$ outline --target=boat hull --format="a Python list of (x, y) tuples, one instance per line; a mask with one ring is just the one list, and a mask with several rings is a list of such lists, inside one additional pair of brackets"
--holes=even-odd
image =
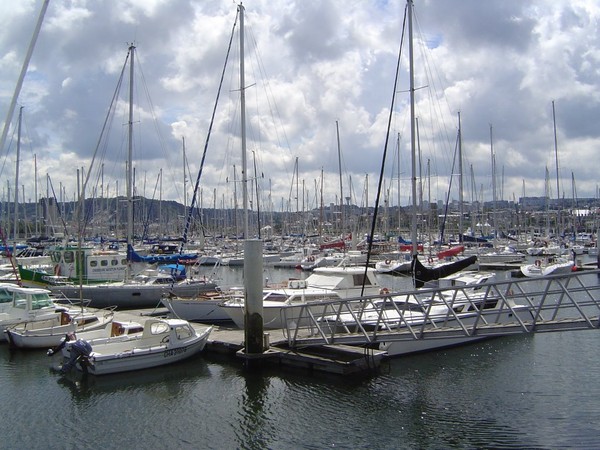
[(221, 307), (222, 299), (214, 299), (192, 298), (188, 299), (182, 298), (169, 298), (165, 297), (161, 299), (162, 303), (170, 312), (175, 317), (194, 322), (220, 323), (221, 322), (231, 322), (231, 318)]
[(141, 285), (118, 283), (78, 286), (61, 286), (49, 287), (52, 292), (61, 294), (68, 298), (79, 298), (80, 296), (89, 302), (89, 306), (95, 308), (102, 308), (115, 307), (121, 310), (147, 308), (154, 308), (161, 305), (161, 297), (171, 294), (182, 297), (193, 297), (207, 292), (211, 292), (217, 289), (217, 284), (209, 282), (196, 282), (198, 283), (162, 284)]
[[(263, 303), (263, 329), (293, 329), (298, 326), (305, 326), (309, 324), (310, 320), (307, 316), (307, 309), (302, 307), (302, 305), (290, 305), (284, 306), (280, 305), (269, 305), (267, 301)], [(236, 305), (228, 304), (221, 305), (228, 316), (239, 328), (244, 329), (245, 317), (245, 309), (241, 303)], [(316, 301), (310, 301), (310, 312), (316, 316), (325, 312), (326, 305), (321, 308)]]
[(541, 277), (555, 275), (561, 275), (568, 274), (572, 271), (574, 266), (573, 262), (569, 261), (567, 262), (547, 265), (537, 264), (532, 264), (522, 265), (520, 268), (520, 272), (522, 276), (529, 277)]
[(104, 375), (146, 369), (170, 364), (190, 358), (199, 353), (204, 349), (212, 328), (210, 328), (198, 335), (196, 339), (188, 341), (184, 345), (171, 346), (165, 343), (143, 348), (136, 348), (132, 347), (122, 352), (111, 354), (104, 354), (100, 353), (111, 344), (107, 344), (107, 346), (97, 346), (99, 351), (98, 353), (94, 347), (90, 358), (91, 364), (87, 371), (94, 375)]
[(111, 325), (113, 318), (113, 314), (99, 317), (97, 322), (86, 326), (80, 326), (74, 321), (67, 324), (59, 324), (44, 328), (28, 328), (28, 326), (34, 325), (39, 325), (43, 322), (29, 323), (22, 324), (11, 328), (7, 328), (5, 333), (10, 346), (16, 348), (31, 349), (50, 348), (58, 346), (66, 334), (73, 332), (102, 330), (106, 327)]
[[(394, 357), (452, 347), (476, 342), (494, 337), (495, 336), (472, 336), (463, 335), (455, 337), (445, 337), (437, 339), (432, 338), (426, 339), (413, 339), (390, 342), (383, 342), (379, 345), (379, 349), (387, 352), (388, 356)], [(459, 314), (460, 322), (453, 320), (449, 320), (437, 325), (445, 327), (455, 327), (462, 326), (467, 328), (475, 323), (479, 318), (479, 314), (470, 314), (470, 316), (463, 314)], [(493, 313), (493, 323), (511, 323), (517, 321), (513, 313), (509, 311), (499, 314)], [(532, 313), (527, 306), (513, 306), (513, 310), (518, 316), (521, 321), (526, 321), (534, 319)]]

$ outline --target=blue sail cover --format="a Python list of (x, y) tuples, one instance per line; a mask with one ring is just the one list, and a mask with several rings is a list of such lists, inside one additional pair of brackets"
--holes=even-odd
[(197, 253), (189, 253), (181, 254), (177, 253), (171, 254), (147, 255), (141, 255), (134, 250), (131, 244), (127, 244), (127, 260), (133, 262), (144, 262), (150, 264), (165, 264), (183, 262), (187, 261), (191, 262), (197, 259), (198, 255)]

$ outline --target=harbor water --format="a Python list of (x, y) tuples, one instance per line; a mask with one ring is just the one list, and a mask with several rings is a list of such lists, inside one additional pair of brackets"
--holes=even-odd
[[(141, 372), (84, 378), (77, 376), (61, 378), (50, 369), (58, 362), (43, 351), (9, 351), (7, 344), (0, 345), (0, 403), (4, 409), (0, 427), (0, 449), (120, 449), (155, 448), (178, 449), (359, 449), (531, 448), (540, 449), (571, 448), (599, 448), (600, 408), (600, 359), (598, 355), (598, 330), (504, 337), (470, 345), (386, 361), (377, 373), (357, 376), (341, 376), (288, 368), (267, 367), (251, 372), (244, 368), (242, 361), (227, 356), (204, 353), (189, 361)], [(267, 269), (264, 277), (274, 282), (306, 275), (293, 270)], [(223, 284), (241, 284), (241, 269), (219, 269)], [(381, 284), (396, 288), (409, 285), (407, 278), (380, 277)], [(589, 275), (589, 282), (598, 282), (596, 275)]]

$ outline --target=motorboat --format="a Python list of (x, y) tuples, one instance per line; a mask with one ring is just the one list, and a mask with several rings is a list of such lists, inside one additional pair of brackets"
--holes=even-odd
[(497, 277), (496, 272), (469, 270), (465, 270), (443, 277), (425, 282), (424, 287), (429, 288), (440, 287), (438, 288), (459, 287), (468, 287), (476, 290), (480, 287), (479, 285), (496, 281)]
[(5, 328), (24, 322), (42, 321), (55, 318), (57, 314), (68, 309), (66, 306), (56, 304), (49, 290), (38, 288), (28, 288), (9, 283), (0, 283), (0, 341), (6, 339)]
[[(219, 290), (215, 290), (188, 297), (172, 295), (166, 295), (162, 297), (160, 301), (169, 311), (173, 317), (180, 318), (194, 322), (218, 323), (225, 322), (231, 322), (231, 318), (220, 305), (224, 302), (234, 297), (235, 293), (224, 293)], [(243, 297), (243, 292), (240, 291), (239, 295)]]
[[(91, 351), (84, 361), (80, 361), (76, 367), (94, 375), (103, 375), (145, 369), (170, 364), (193, 357), (204, 349), (213, 327), (208, 327), (198, 331), (187, 321), (179, 319), (152, 318), (145, 321), (143, 332), (139, 335), (126, 340), (115, 338), (85, 341), (91, 345)], [(71, 359), (71, 348), (76, 340), (68, 341), (62, 350), (62, 355), (66, 358)]]
[[(326, 267), (316, 268), (306, 280), (290, 279), (283, 287), (272, 287), (263, 290), (263, 325), (265, 329), (271, 329), (284, 328), (297, 319), (303, 304), (311, 303), (311, 309), (315, 308), (315, 303), (325, 303), (334, 300), (357, 297), (361, 295), (379, 295), (382, 289), (375, 276), (374, 269), (356, 266), (348, 266), (346, 267)], [(220, 306), (239, 328), (244, 328), (244, 320), (245, 312), (243, 296), (237, 296), (224, 302)]]
[(26, 321), (6, 328), (4, 332), (6, 339), (11, 347), (18, 348), (48, 348), (57, 346), (66, 334), (90, 331), (102, 330), (112, 323), (114, 316), (114, 309), (98, 310), (98, 311), (85, 308), (71, 308), (54, 314), (54, 317), (44, 320)]
[[(305, 280), (290, 280), (287, 286), (280, 288), (272, 288), (263, 290), (263, 297), (262, 301), (263, 311), (263, 327), (266, 329), (274, 329), (283, 328), (285, 320), (282, 316), (282, 311), (284, 307), (293, 306), (300, 306), (309, 302), (313, 305), (319, 302), (326, 302), (342, 298), (339, 293), (331, 289), (326, 289), (308, 286)], [(245, 314), (245, 301), (243, 295), (239, 296), (235, 296), (221, 303), (220, 307), (225, 314), (240, 328), (244, 328)], [(286, 308), (287, 319), (293, 316), (293, 312), (296, 308)]]
[(545, 258), (538, 258), (532, 263), (521, 265), (518, 272), (516, 274), (517, 276), (532, 277), (541, 277), (555, 275), (568, 274), (575, 268), (575, 264), (573, 260), (569, 260), (561, 257), (550, 256)]
[(525, 259), (526, 256), (522, 253), (518, 252), (513, 248), (506, 245), (505, 247), (497, 249), (491, 251), (483, 252), (477, 254), (478, 258), (480, 264), (485, 264), (489, 265), (494, 264), (509, 264), (522, 263)]

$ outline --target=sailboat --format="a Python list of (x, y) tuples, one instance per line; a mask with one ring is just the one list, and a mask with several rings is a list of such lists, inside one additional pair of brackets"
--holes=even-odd
[[(98, 308), (102, 308), (114, 306), (120, 309), (151, 308), (159, 306), (161, 298), (165, 295), (193, 296), (202, 293), (213, 292), (218, 289), (216, 283), (203, 279), (192, 279), (181, 276), (182, 270), (179, 264), (165, 264), (164, 266), (150, 267), (142, 259), (141, 263), (145, 265), (146, 269), (132, 276), (132, 261), (121, 254), (116, 261), (125, 266), (124, 274), (119, 281), (105, 283), (85, 284), (80, 277), (78, 284), (58, 284), (48, 287), (52, 292), (60, 294), (70, 298), (83, 298), (89, 301), (89, 306)], [(134, 59), (136, 46), (130, 45), (128, 49), (127, 59), (129, 60), (130, 76), (128, 139), (127, 189), (127, 242), (130, 249), (133, 241), (133, 201), (132, 190), (133, 179), (132, 160), (133, 126)], [(73, 267), (81, 267), (82, 261), (77, 259), (84, 257), (85, 253), (78, 253), (80, 249), (73, 251)], [(80, 266), (75, 266), (76, 259), (80, 262)]]
[[(417, 288), (423, 287), (426, 282), (450, 275), (460, 271), (476, 263), (478, 257), (474, 255), (456, 261), (444, 263), (436, 267), (427, 267), (420, 262), (418, 258), (417, 243), (417, 192), (416, 153), (416, 133), (415, 126), (416, 122), (415, 107), (415, 96), (412, 29), (412, 0), (407, 0), (407, 10), (409, 35), (409, 56), (410, 104), (411, 122), (410, 129), (411, 139), (412, 205), (411, 236), (413, 249), (412, 250), (412, 266), (411, 268), (414, 286)], [(465, 247), (460, 246), (445, 251), (448, 253), (440, 252), (437, 258), (442, 259), (460, 253)], [(459, 145), (460, 143), (460, 125), (459, 127)], [(462, 191), (460, 194), (462, 200)]]

